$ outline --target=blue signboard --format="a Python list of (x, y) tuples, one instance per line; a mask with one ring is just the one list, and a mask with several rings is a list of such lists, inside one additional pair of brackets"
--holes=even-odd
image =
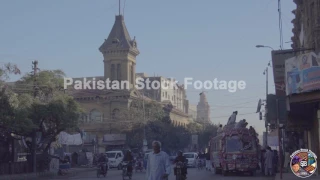
[(308, 92), (320, 89), (320, 58), (316, 54), (312, 52), (312, 53), (305, 54), (287, 59), (285, 64), (286, 74), (286, 95)]

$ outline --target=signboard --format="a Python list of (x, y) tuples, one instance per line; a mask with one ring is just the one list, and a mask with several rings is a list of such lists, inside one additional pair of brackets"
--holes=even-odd
[(271, 94), (270, 93), (267, 97), (267, 107), (268, 111), (267, 116), (267, 122), (271, 124), (272, 125), (276, 125), (279, 118), (279, 123), (281, 124), (285, 124), (287, 121), (287, 101), (286, 96), (279, 96)]
[(278, 50), (276, 51), (272, 51), (272, 61), (273, 73), (274, 77), (275, 89), (276, 95), (286, 95), (285, 77), (285, 60), (295, 56), (295, 54), (293, 50)]
[(126, 141), (126, 134), (107, 134), (103, 136), (103, 144), (108, 145), (124, 145)]
[(286, 94), (288, 95), (302, 93), (320, 89), (320, 58), (313, 52), (309, 53), (308, 53), (297, 56), (286, 60), (285, 66), (286, 78)]
[(279, 146), (278, 136), (268, 136), (268, 141), (267, 139), (268, 145), (269, 146)]

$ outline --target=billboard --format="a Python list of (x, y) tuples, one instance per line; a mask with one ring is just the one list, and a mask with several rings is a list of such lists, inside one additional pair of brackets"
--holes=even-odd
[(267, 99), (267, 108), (268, 112), (267, 115), (267, 122), (271, 124), (271, 125), (275, 125), (278, 124), (278, 118), (280, 124), (285, 124), (287, 121), (288, 114), (287, 109), (287, 101), (286, 96), (279, 96), (271, 94), (268, 94)]
[(105, 134), (103, 137), (103, 141), (102, 143), (106, 145), (124, 145), (126, 141), (126, 134)]
[(320, 88), (320, 57), (318, 56), (313, 52), (309, 53), (308, 53), (297, 56), (287, 59), (285, 64), (286, 84), (286, 95), (296, 94), (300, 93), (309, 92), (315, 90), (319, 90)]
[(278, 136), (271, 136), (269, 134), (267, 138), (269, 139), (267, 141), (269, 146), (271, 146), (275, 147), (279, 146), (279, 141)]
[(276, 95), (281, 95), (285, 96), (286, 94), (285, 75), (285, 60), (291, 58), (295, 56), (295, 52), (292, 50), (275, 50), (277, 51), (272, 51), (272, 61), (273, 73), (274, 77), (275, 89)]

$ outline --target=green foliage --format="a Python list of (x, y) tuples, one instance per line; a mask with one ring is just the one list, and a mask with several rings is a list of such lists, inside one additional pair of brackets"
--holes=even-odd
[[(16, 84), (16, 86), (21, 87), (29, 91), (25, 92), (13, 92), (9, 89), (4, 92), (4, 90), (0, 96), (0, 124), (2, 128), (23, 136), (30, 136), (33, 131), (42, 132), (42, 136), (45, 140), (46, 148), (53, 142), (58, 134), (62, 131), (76, 128), (81, 110), (76, 101), (70, 96), (59, 89), (62, 87), (64, 73), (58, 69), (53, 71), (43, 71), (39, 72), (36, 78), (36, 84), (39, 88), (37, 98), (32, 97), (33, 93), (34, 78), (32, 75), (28, 74), (21, 78)], [(5, 72), (3, 69), (1, 73)]]
[(1, 84), (2, 83), (8, 79), (10, 74), (20, 74), (20, 70), (18, 69), (17, 65), (9, 63), (6, 64), (5, 64), (1, 67), (0, 68), (0, 86)]

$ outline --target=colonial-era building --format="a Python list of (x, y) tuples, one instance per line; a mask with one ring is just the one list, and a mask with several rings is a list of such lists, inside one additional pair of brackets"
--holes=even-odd
[(195, 122), (197, 118), (197, 107), (198, 106), (194, 105), (189, 104), (189, 108), (188, 112), (190, 121)]
[[(111, 31), (108, 37), (104, 42), (99, 49), (104, 58), (104, 76), (88, 77), (87, 80), (95, 80), (96, 82), (91, 82), (92, 85), (96, 83), (99, 80), (105, 81), (107, 78), (113, 83), (117, 82), (121, 84), (123, 82), (129, 82), (128, 89), (90, 89), (80, 90), (74, 89), (71, 85), (67, 92), (74, 97), (80, 104), (83, 109), (82, 122), (81, 127), (86, 133), (88, 137), (97, 137), (97, 144), (99, 152), (104, 152), (106, 144), (104, 143), (103, 138), (105, 134), (118, 133), (114, 128), (116, 126), (125, 126), (131, 123), (129, 119), (124, 119), (122, 115), (129, 110), (134, 102), (143, 99), (147, 101), (155, 101), (164, 106), (171, 104), (175, 107), (171, 108), (170, 117), (172, 121), (175, 125), (185, 126), (189, 123), (187, 114), (188, 104), (184, 89), (175, 90), (175, 95), (170, 94), (170, 98), (166, 98), (162, 95), (167, 93), (162, 89), (149, 91), (147, 89), (139, 90), (136, 88), (136, 58), (140, 53), (138, 49), (136, 38), (131, 39), (124, 22), (124, 19), (122, 15), (115, 16), (115, 22)], [(81, 80), (84, 78), (74, 78), (73, 81)], [(159, 77), (158, 80), (165, 80), (165, 78)], [(86, 139), (87, 142), (94, 142), (90, 139)], [(138, 78), (145, 75), (137, 74)]]
[[(160, 76), (156, 76), (150, 77), (148, 76), (144, 73), (139, 73), (138, 75), (137, 73), (137, 78), (141, 78), (141, 82), (144, 82), (144, 87), (145, 87), (143, 91), (144, 95), (159, 102), (170, 101), (175, 108), (187, 114), (188, 112), (188, 101), (187, 99), (186, 92), (183, 85), (176, 84), (174, 79), (167, 78)], [(146, 83), (148, 79), (149, 85), (146, 84)], [(154, 88), (151, 86), (155, 86)], [(155, 83), (158, 82), (160, 83)]]
[[(286, 136), (290, 137), (289, 140), (293, 140), (297, 139), (297, 141), (291, 141), (286, 144), (291, 144), (295, 143), (300, 148), (307, 148), (311, 150), (316, 154), (320, 154), (320, 137), (319, 139), (320, 131), (320, 93), (317, 89), (312, 91), (308, 91), (297, 93), (291, 93), (287, 97), (290, 104), (290, 108), (286, 130), (291, 132)], [(296, 53), (296, 57), (303, 54), (312, 53), (319, 55), (320, 49), (320, 0), (294, 0), (298, 8), (292, 11), (296, 15), (292, 22), (294, 26), (292, 30), (293, 34), (292, 41), (292, 48)], [(312, 66), (319, 66), (320, 56), (311, 59), (312, 63)], [(320, 78), (320, 75), (315, 78)], [(289, 93), (287, 85), (287, 91)]]
[(203, 92), (201, 93), (200, 94), (200, 100), (197, 106), (197, 122), (202, 123), (200, 124), (204, 124), (211, 123), (210, 114), (211, 114), (210, 111), (211, 111), (210, 106), (208, 103), (206, 96), (204, 92)]

